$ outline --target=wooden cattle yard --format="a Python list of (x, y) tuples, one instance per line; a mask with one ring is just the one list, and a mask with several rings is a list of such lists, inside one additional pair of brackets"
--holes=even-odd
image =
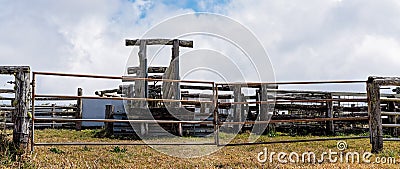
[[(110, 76), (75, 74), (48, 72), (32, 72), (32, 81), (30, 81), (30, 67), (4, 66), (0, 67), (0, 74), (10, 74), (15, 76), (15, 89), (0, 89), (0, 93), (15, 93), (15, 98), (6, 98), (0, 97), (1, 100), (10, 100), (10, 105), (0, 107), (0, 127), (14, 126), (14, 142), (23, 149), (27, 147), (29, 138), (32, 152), (35, 146), (66, 145), (145, 145), (145, 143), (76, 143), (72, 142), (60, 143), (35, 143), (35, 128), (72, 128), (79, 130), (85, 127), (81, 122), (104, 122), (104, 128), (108, 135), (134, 135), (142, 137), (177, 136), (185, 136), (214, 137), (214, 142), (206, 143), (187, 143), (191, 145), (203, 145), (230, 146), (254, 144), (266, 144), (331, 140), (340, 139), (356, 139), (369, 137), (371, 142), (371, 152), (377, 153), (383, 150), (383, 141), (398, 141), (400, 100), (398, 93), (389, 94), (381, 93), (381, 86), (400, 87), (400, 77), (370, 77), (364, 81), (324, 81), (302, 82), (253, 82), (220, 83), (209, 81), (181, 80), (179, 76), (179, 47), (193, 47), (193, 41), (174, 39), (139, 39), (135, 40), (126, 40), (126, 46), (139, 46), (139, 65), (135, 67), (128, 67), (128, 76)], [(124, 83), (115, 89), (97, 91), (95, 96), (84, 96), (81, 88), (77, 90), (77, 94), (71, 95), (53, 95), (36, 93), (36, 79), (50, 76), (60, 76), (72, 78), (107, 79), (120, 80)], [(228, 143), (220, 140), (220, 133), (232, 133), (249, 132), (259, 135), (278, 131), (296, 134), (332, 135), (343, 133), (350, 130), (354, 132), (367, 133), (371, 136), (340, 138), (328, 138), (272, 142)], [(125, 112), (116, 112), (113, 104), (104, 106), (104, 119), (91, 119), (83, 118), (82, 108), (84, 99), (113, 100), (118, 100), (124, 103)], [(321, 85), (324, 84), (366, 84), (366, 92), (339, 92), (296, 90), (285, 90), (280, 88), (287, 85)], [(172, 55), (170, 64), (165, 67), (150, 67), (147, 62), (147, 45), (172, 45)], [(68, 105), (39, 105), (34, 103), (43, 100), (50, 101), (69, 100), (75, 103)], [(188, 145), (183, 143), (152, 143), (156, 145)], [(383, 138), (388, 134), (392, 138)]]

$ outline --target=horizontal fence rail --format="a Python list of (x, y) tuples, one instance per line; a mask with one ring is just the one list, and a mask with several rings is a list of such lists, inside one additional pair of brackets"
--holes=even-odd
[[(247, 87), (263, 89), (266, 84), (270, 93), (285, 92), (277, 89), (277, 85), (339, 84), (369, 83), (368, 82), (359, 80), (353, 81), (340, 80), (328, 81), (304, 81), (282, 82), (257, 82), (235, 83), (218, 83), (210, 81), (182, 80), (151, 78), (138, 78), (130, 76), (109, 76), (43, 72), (33, 72), (32, 89), (32, 109), (33, 115), (41, 109), (57, 108), (62, 109), (62, 106), (58, 107), (35, 106), (35, 100), (65, 100), (88, 99), (98, 99), (119, 100), (138, 101), (161, 102), (183, 103), (188, 106), (192, 104), (197, 106), (209, 103), (213, 121), (195, 120), (130, 120), (108, 119), (87, 119), (49, 118), (40, 118), (32, 117), (32, 135), (31, 141), (32, 145), (31, 150), (33, 151), (35, 146), (80, 145), (207, 145), (228, 146), (243, 145), (266, 144), (284, 143), (305, 142), (353, 139), (360, 139), (369, 138), (369, 136), (351, 137), (341, 137), (293, 140), (273, 141), (269, 142), (235, 143), (221, 144), (219, 136), (220, 127), (224, 125), (255, 125), (260, 124), (318, 122), (351, 121), (371, 121), (371, 117), (359, 114), (354, 117), (335, 117), (331, 116), (327, 117), (294, 119), (279, 119), (248, 121), (223, 121), (219, 119), (219, 108), (222, 107), (250, 105), (263, 106), (285, 103), (289, 104), (294, 103), (308, 104), (309, 103), (319, 103), (322, 110), (327, 105), (331, 104), (329, 111), (333, 111), (333, 103), (344, 103), (348, 104), (352, 103), (356, 104), (369, 102), (368, 93), (356, 93), (355, 98), (346, 98), (347, 92), (337, 92), (339, 97), (332, 98), (332, 96), (326, 98), (325, 96), (329, 94), (334, 94), (335, 92), (315, 92), (322, 96), (309, 99), (300, 99), (285, 97), (273, 98), (262, 96), (264, 100), (257, 100), (260, 98), (249, 96), (239, 96), (241, 97), (257, 101), (249, 101), (237, 100), (235, 94), (231, 95), (230, 94), (218, 95), (219, 91), (235, 91), (234, 87)], [(214, 126), (214, 143), (128, 143), (84, 142), (48, 143), (35, 143), (34, 130), (34, 122), (81, 122), (83, 121), (90, 122), (121, 123), (139, 123), (162, 124), (205, 124)], [(83, 78), (106, 79), (121, 80), (121, 82), (146, 81), (165, 82), (194, 83), (206, 84), (211, 86), (193, 86), (193, 90), (209, 90), (213, 91), (203, 96), (194, 94), (184, 93), (181, 94), (187, 98), (197, 97), (200, 98), (209, 98), (211, 101), (197, 100), (169, 99), (139, 98), (115, 97), (85, 96), (74, 96), (60, 95), (36, 94), (35, 87), (35, 82), (38, 75), (45, 76), (57, 76)], [(379, 101), (386, 102), (400, 102), (399, 98), (386, 98), (382, 97)], [(400, 112), (382, 112), (382, 115), (393, 116), (400, 115)], [(398, 124), (382, 124), (381, 127), (400, 127)], [(183, 89), (191, 89), (191, 85), (185, 85)], [(234, 101), (218, 101), (224, 99), (234, 99)], [(360, 106), (359, 109), (364, 111), (364, 107)], [(297, 93), (303, 93), (306, 91), (297, 91)], [(263, 108), (264, 112), (269, 110)], [(57, 114), (59, 112), (49, 112)], [(383, 94), (381, 96), (388, 96)], [(300, 107), (303, 105), (296, 105)], [(338, 109), (336, 105), (335, 110)]]

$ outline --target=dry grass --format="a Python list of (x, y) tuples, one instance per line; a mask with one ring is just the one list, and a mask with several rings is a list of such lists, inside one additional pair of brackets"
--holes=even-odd
[[(333, 163), (324, 162), (320, 164), (306, 164), (302, 163), (296, 164), (281, 164), (277, 162), (276, 157), (273, 163), (267, 162), (263, 164), (257, 161), (256, 155), (265, 148), (270, 152), (295, 152), (300, 153), (310, 151), (314, 152), (318, 155), (330, 149), (337, 152), (336, 141), (326, 141), (324, 142), (299, 143), (243, 146), (225, 147), (212, 154), (198, 158), (177, 158), (166, 155), (155, 150), (148, 146), (70, 146), (36, 147), (35, 151), (28, 160), (24, 161), (22, 165), (25, 168), (400, 168), (400, 164), (361, 164)], [(36, 130), (36, 142), (63, 142), (67, 141), (82, 142), (141, 142), (139, 141), (134, 141), (105, 138), (95, 138), (96, 130), (85, 130), (80, 132), (68, 130)], [(355, 151), (361, 153), (371, 150), (368, 138), (360, 140), (347, 140), (348, 148), (344, 152)], [(386, 151), (375, 156), (397, 157), (400, 163), (400, 143), (396, 142), (386, 142), (384, 146)], [(270, 137), (264, 136), (260, 138), (263, 141), (311, 138), (314, 136), (294, 137), (288, 136)], [(242, 133), (234, 142), (245, 141), (248, 135)], [(2, 167), (14, 167), (19, 165), (13, 163), (8, 163)]]

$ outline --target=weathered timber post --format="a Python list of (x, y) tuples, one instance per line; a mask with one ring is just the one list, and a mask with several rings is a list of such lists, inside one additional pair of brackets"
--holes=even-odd
[(367, 89), (368, 111), (369, 117), (370, 137), (370, 141), (372, 145), (371, 153), (378, 153), (382, 151), (383, 149), (383, 136), (382, 121), (381, 117), (380, 96), (380, 87), (376, 82), (374, 78), (375, 77), (369, 77), (368, 81), (367, 82)]
[[(148, 77), (147, 58), (147, 51), (146, 40), (140, 40), (139, 43), (139, 50), (138, 54), (139, 58), (139, 69), (137, 75), (138, 78), (146, 78)], [(148, 86), (148, 82), (144, 80), (136, 80), (135, 83), (135, 98), (147, 98), (147, 94), (148, 92), (147, 90)], [(135, 107), (145, 108), (144, 107), (146, 106), (146, 101), (141, 100), (137, 102), (135, 103), (137, 103)]]
[[(176, 39), (170, 40), (172, 39), (140, 39), (130, 40), (126, 39), (126, 46), (140, 46), (139, 52), (139, 56), (140, 64), (138, 70), (138, 77), (146, 78), (148, 69), (147, 66), (147, 58), (145, 57), (146, 51), (146, 45), (172, 45), (172, 57), (170, 65), (167, 70), (163, 76), (163, 79), (168, 79), (179, 80), (179, 47), (186, 47), (193, 48), (193, 41), (182, 40)], [(178, 82), (163, 82), (162, 87), (162, 95), (164, 99), (173, 99), (180, 100), (180, 88)], [(135, 86), (135, 91), (140, 90), (144, 86)], [(146, 90), (147, 88), (147, 81), (144, 85)], [(147, 90), (145, 96), (147, 99)]]
[[(268, 89), (267, 91), (268, 85), (266, 84), (261, 84), (259, 89), (258, 100), (258, 101), (263, 102), (259, 104), (259, 121), (268, 121), (270, 117), (268, 113), (269, 113), (269, 104), (266, 103), (267, 100), (268, 102)], [(263, 122), (263, 124), (257, 124), (257, 122), (254, 126), (255, 128), (254, 130), (256, 134), (260, 134), (260, 135), (264, 133), (268, 126), (268, 124)]]
[[(105, 108), (105, 119), (114, 119), (113, 116), (114, 110), (114, 106), (112, 105), (106, 105)], [(105, 122), (105, 132), (107, 136), (110, 136), (114, 134), (113, 131), (114, 131), (113, 128), (113, 122)]]
[(30, 66), (0, 66), (0, 74), (13, 74), (15, 77), (15, 99), (12, 104), (15, 108), (13, 115), (13, 121), (14, 125), (13, 134), (13, 141), (20, 153), (25, 153), (28, 144), (29, 128), (29, 119), (28, 114), (30, 99)]
[[(56, 107), (55, 106), (57, 105), (53, 104), (51, 106), (51, 118), (55, 118), (56, 114)], [(55, 127), (55, 121), (52, 121), (51, 127), (54, 129)]]
[(367, 90), (368, 104), (369, 118), (370, 132), (372, 148), (371, 152), (376, 153), (380, 153), (383, 149), (383, 134), (382, 125), (380, 101), (380, 87), (383, 86), (400, 86), (400, 77), (369, 77), (367, 83)]
[[(242, 114), (242, 104), (235, 103), (233, 107), (234, 109), (233, 115), (234, 119), (234, 122), (242, 122), (243, 119), (240, 117), (242, 117), (241, 112)], [(241, 86), (239, 85), (233, 85), (234, 102), (242, 102)], [(233, 127), (234, 132), (240, 132), (243, 125), (241, 124), (236, 125), (236, 123)]]
[[(173, 41), (172, 50), (172, 54), (171, 65), (173, 65), (172, 70), (173, 68), (173, 73), (171, 79), (176, 80), (180, 80), (179, 71), (179, 41), (178, 39), (174, 39)], [(173, 94), (173, 99), (178, 100), (180, 100), (180, 89), (179, 82), (173, 82), (173, 90), (172, 88)], [(181, 102), (175, 102), (177, 103), (173, 106), (179, 107), (180, 103)]]
[[(77, 101), (77, 108), (75, 114), (75, 118), (78, 119), (82, 119), (82, 108), (83, 104), (82, 103), (82, 98), (78, 98)], [(82, 129), (82, 121), (79, 121), (75, 122), (75, 129), (78, 131)], [(78, 96), (82, 96), (83, 94), (82, 88), (78, 88), (77, 90), (77, 94)]]
[(1, 109), (1, 104), (0, 106), (0, 130), (5, 130), (6, 128), (6, 112), (3, 112)]
[[(329, 118), (333, 118), (333, 105), (332, 101), (327, 101), (326, 104), (327, 108), (326, 106), (326, 117)], [(329, 135), (334, 134), (334, 122), (332, 121), (326, 121), (326, 133)], [(331, 95), (330, 93), (326, 95), (327, 100), (328, 99), (332, 99), (332, 93)]]

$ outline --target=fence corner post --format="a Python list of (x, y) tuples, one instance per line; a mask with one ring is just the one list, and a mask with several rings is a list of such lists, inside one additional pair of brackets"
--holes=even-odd
[(13, 137), (13, 141), (17, 148), (20, 153), (24, 154), (28, 145), (29, 135), (29, 125), (30, 121), (28, 115), (29, 106), (30, 100), (30, 67), (14, 67), (15, 75), (15, 85), (16, 87), (15, 100), (13, 104), (15, 108), (15, 112), (13, 114), (14, 124)]
[(383, 149), (383, 138), (382, 121), (381, 117), (380, 96), (380, 85), (376, 82), (374, 77), (369, 77), (367, 83), (367, 89), (368, 111), (369, 118), (370, 138), (370, 142), (372, 146), (371, 152), (374, 153), (378, 153), (382, 151)]

